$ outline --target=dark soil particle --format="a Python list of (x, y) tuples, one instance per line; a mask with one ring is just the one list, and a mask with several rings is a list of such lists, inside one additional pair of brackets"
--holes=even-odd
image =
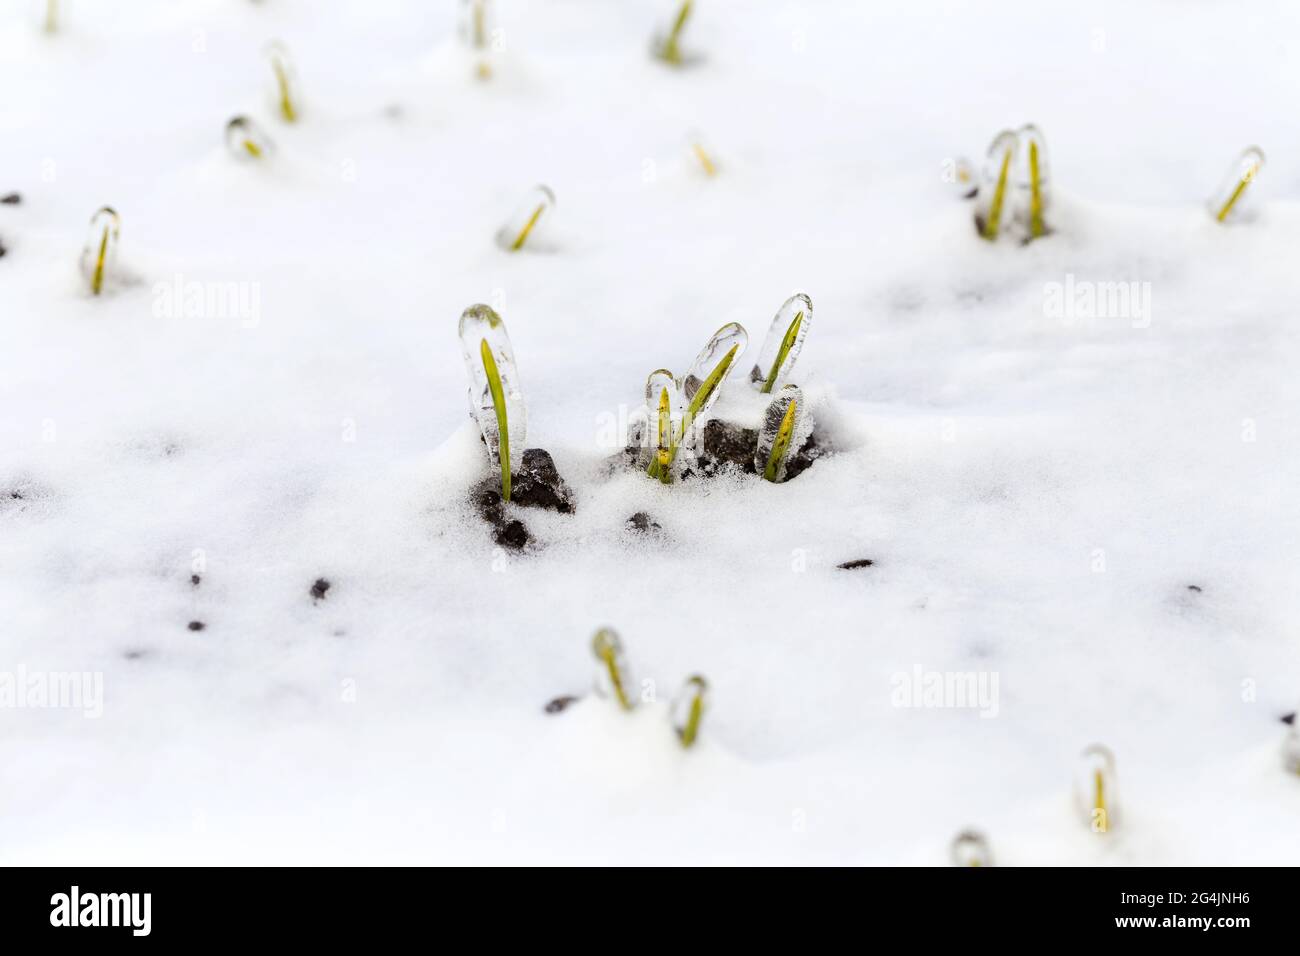
[(837, 568), (848, 570), (854, 570), (873, 566), (873, 559), (865, 559), (852, 560), (839, 564)]
[(16, 205), (21, 203), (21, 194), (16, 192), (12, 192), (0, 198), (0, 203), (8, 205)]
[(566, 696), (558, 697), (552, 700), (545, 705), (545, 712), (549, 714), (557, 714), (562, 712), (579, 699), (575, 696)]
[(192, 585), (197, 587), (201, 582), (201, 576), (197, 573), (190, 576), (190, 582)]
[(132, 661), (143, 659), (148, 656), (149, 652), (144, 649), (131, 649), (124, 652), (122, 656), (125, 660)]
[(482, 518), (495, 527), (494, 539), (499, 546), (522, 551), (533, 539), (521, 520), (507, 516), (510, 507), (538, 508), (568, 515), (574, 511), (572, 492), (559, 474), (550, 454), (543, 449), (528, 449), (523, 452), (519, 470), (511, 476), (511, 501), (507, 504), (502, 500), (499, 474), (487, 475), (472, 491), (471, 500)]
[(1281, 722), (1289, 726), (1293, 726), (1295, 724), (1296, 716), (1296, 712), (1291, 712), (1280, 717)]
[(494, 539), (498, 545), (516, 550), (523, 550), (532, 539), (524, 524), (518, 520), (512, 520), (497, 527)]
[(331, 583), (326, 578), (318, 578), (313, 584), (310, 590), (311, 595), (314, 600), (318, 601), (324, 598), (331, 587)]
[(195, 620), (188, 623), (188, 630), (196, 632), (201, 631), (205, 629), (206, 625), (204, 622)]
[(1195, 585), (1188, 585), (1187, 588), (1190, 591), (1198, 593), (1202, 593), (1202, 587)]
[(660, 525), (650, 517), (648, 513), (642, 511), (634, 514), (628, 518), (626, 524), (629, 529), (638, 533), (650, 533), (662, 530)]

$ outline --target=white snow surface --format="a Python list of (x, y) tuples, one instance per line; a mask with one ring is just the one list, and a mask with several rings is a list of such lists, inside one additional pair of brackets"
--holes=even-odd
[[(477, 81), (455, 35), (451, 2), (80, 2), (65, 2), (62, 33), (42, 34), (42, 3), (8, 5), (0, 38), (0, 191), (23, 194), (0, 213), (0, 671), (103, 673), (103, 717), (71, 709), (0, 709), (0, 861), (12, 863), (548, 863), (945, 864), (957, 830), (983, 830), (998, 864), (1283, 864), (1300, 855), (1300, 778), (1282, 770), (1283, 715), (1300, 701), (1297, 564), (1300, 165), (1298, 7), (1289, 3), (700, 3), (684, 36), (703, 61), (675, 71), (647, 55), (672, 2), (500, 2), (495, 78)], [(638, 406), (651, 369), (681, 370), (724, 321), (745, 323), (753, 357), (775, 310), (795, 290), (811, 295), (817, 314), (792, 380), (817, 394), (838, 451), (786, 485), (732, 477), (664, 486), (636, 472), (607, 473), (609, 423)], [(548, 448), (577, 497), (574, 515), (526, 515), (540, 549), (503, 555), (466, 497), (490, 467), (468, 415), (456, 320), (474, 302), (493, 304), (508, 324), (528, 407), (529, 446)], [(940, 173), (949, 157), (981, 158), (997, 130), (1037, 122), (1050, 148), (1053, 235), (1029, 245), (983, 243)], [(998, 675), (997, 713), (893, 706), (894, 675), (916, 669)], [(1150, 282), (1150, 320), (1052, 318), (1044, 290), (1066, 280)], [(613, 625), (659, 700), (629, 716), (592, 694), (591, 633)], [(1098, 741), (1116, 754), (1120, 818), (1110, 835), (1091, 834), (1070, 800), (1078, 753)], [(91, 213), (106, 203), (122, 214), (119, 281), (95, 299), (76, 267)], [(1267, 152), (1249, 221), (1218, 225), (1204, 202), (1249, 143)], [(160, 314), (160, 286), (241, 282), (258, 315)], [(554, 188), (558, 205), (523, 252), (503, 252), (492, 236), (536, 182)], [(263, 45), (275, 37), (294, 55), (303, 95), (301, 123), (277, 120)], [(712, 686), (698, 747), (677, 746), (667, 700), (696, 671)], [(278, 147), (268, 162), (238, 162), (221, 144), (226, 119), (252, 115)], [(706, 140), (719, 172), (707, 178), (687, 149), (690, 129)], [(642, 509), (664, 529), (646, 539), (623, 528)], [(752, 408), (736, 375), (717, 408)], [(560, 715), (542, 711), (559, 694), (586, 695)]]

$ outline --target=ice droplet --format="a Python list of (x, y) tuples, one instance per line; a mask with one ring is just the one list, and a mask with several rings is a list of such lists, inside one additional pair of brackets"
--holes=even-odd
[(787, 385), (773, 398), (765, 412), (755, 453), (755, 468), (767, 481), (784, 482), (789, 456), (802, 447), (811, 433), (813, 425), (812, 416), (808, 413), (802, 393), (798, 386)]
[(749, 379), (764, 393), (772, 393), (787, 379), (802, 348), (812, 320), (813, 306), (809, 297), (803, 293), (799, 293), (786, 300), (775, 315), (755, 364), (751, 369)]
[[(506, 424), (506, 444), (510, 472), (518, 472), (526, 439), (526, 412), (512, 348), (503, 320), (490, 306), (479, 304), (468, 307), (462, 314), (459, 324), (459, 335), (470, 384), (469, 401), (471, 414), (480, 428), (492, 463), (500, 468), (502, 443), (498, 409), (493, 396), (491, 372), (493, 366), (500, 383)], [(484, 343), (492, 361), (485, 361)]]

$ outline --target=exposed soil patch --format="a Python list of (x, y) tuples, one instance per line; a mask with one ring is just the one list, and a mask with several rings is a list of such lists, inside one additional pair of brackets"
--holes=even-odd
[(482, 518), (495, 528), (494, 539), (499, 546), (521, 551), (534, 540), (523, 521), (511, 513), (517, 508), (538, 508), (564, 514), (574, 513), (573, 493), (559, 474), (551, 456), (545, 449), (536, 448), (524, 450), (518, 471), (511, 476), (511, 499), (508, 503), (502, 499), (499, 474), (488, 475), (473, 488), (470, 498)]

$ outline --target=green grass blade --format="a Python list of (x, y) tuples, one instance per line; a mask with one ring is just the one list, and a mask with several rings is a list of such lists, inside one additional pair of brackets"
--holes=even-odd
[(798, 403), (797, 400), (791, 400), (780, 426), (770, 454), (764, 470), (764, 478), (769, 481), (775, 482), (782, 462), (789, 450), (793, 435)]
[(1009, 148), (1004, 155), (995, 191), (990, 204), (988, 218), (985, 224), (984, 237), (989, 240), (995, 240), (998, 234), (1005, 196), (1012, 152)]
[(502, 496), (505, 501), (511, 501), (511, 471), (507, 413), (504, 393), (498, 369), (487, 340), (482, 339), (480, 350), (495, 410), (498, 429), (498, 449), (502, 479)]
[(778, 353), (761, 392), (765, 394), (771, 393), (777, 379), (779, 371), (795, 342), (804, 318), (804, 312), (800, 311), (795, 317), (785, 335)]

